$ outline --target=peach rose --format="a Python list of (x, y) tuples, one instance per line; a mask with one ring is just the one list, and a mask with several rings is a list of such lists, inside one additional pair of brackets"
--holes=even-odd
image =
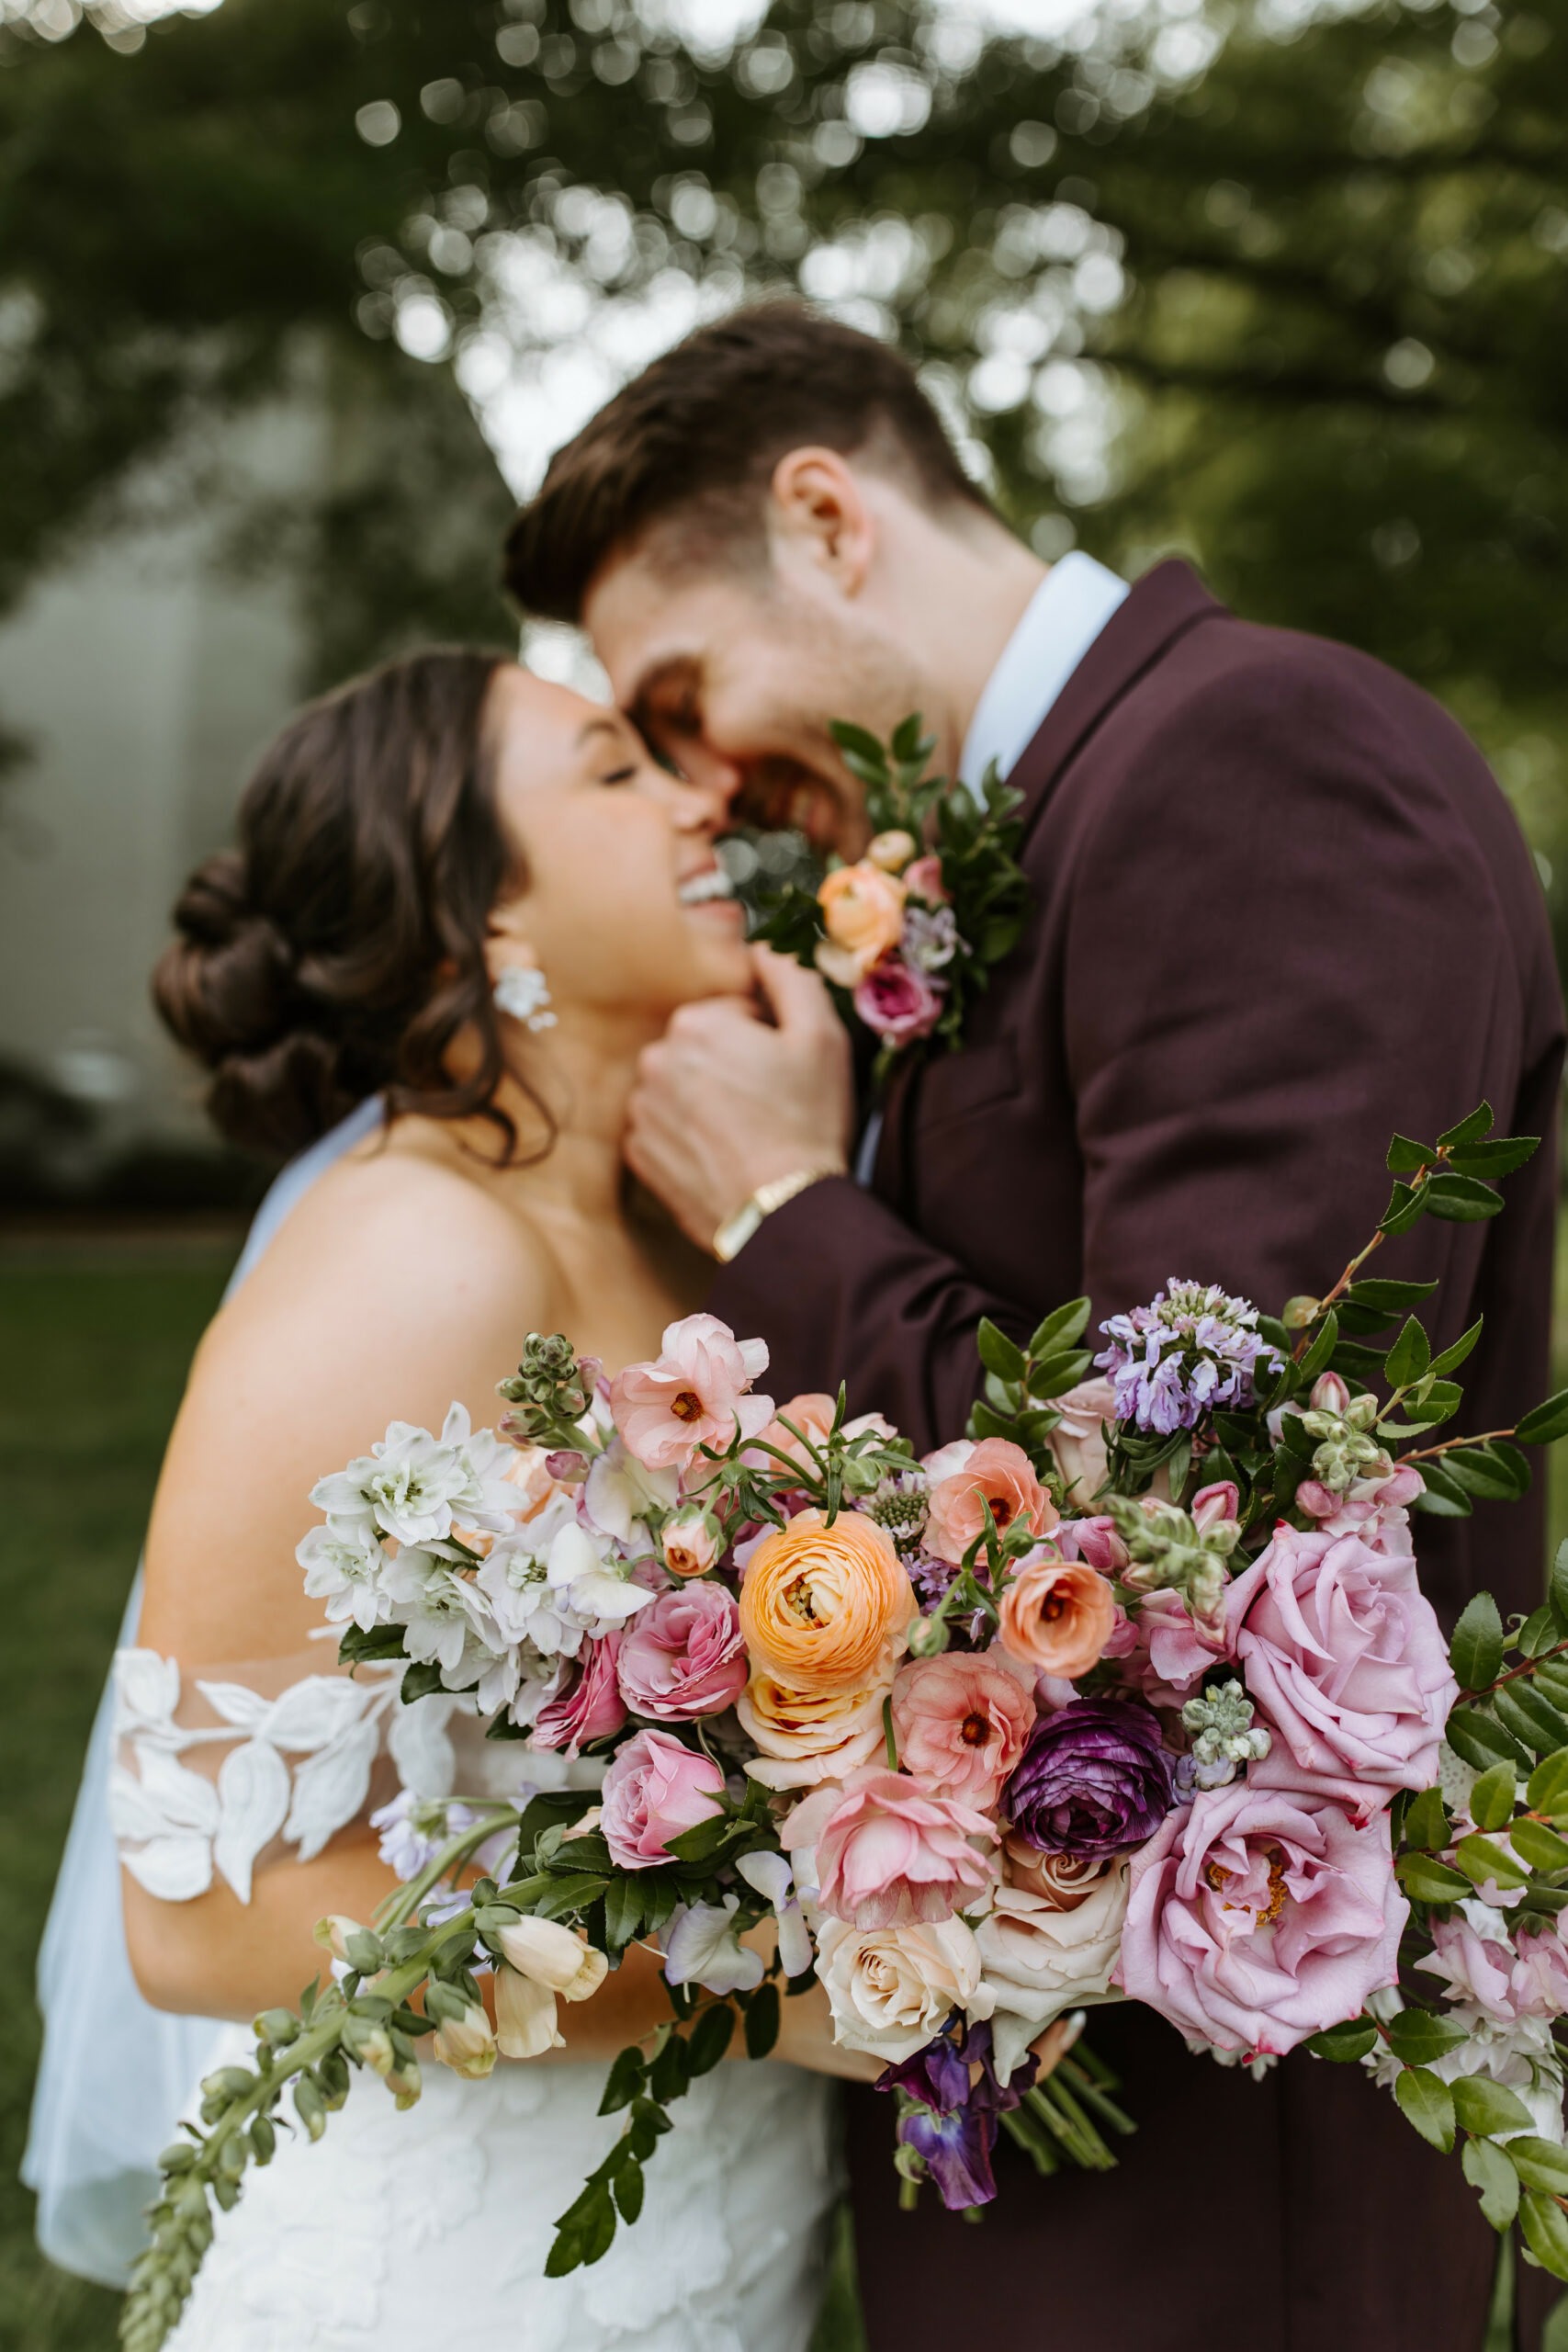
[(867, 862), (835, 869), (821, 884), (818, 896), (828, 939), (818, 949), (816, 962), (825, 977), (838, 985), (852, 989), (889, 949), (897, 944), (902, 933), (905, 890), (899, 879)]
[(783, 1791), (812, 1787), (826, 1780), (839, 1780), (881, 1753), (885, 1746), (884, 1702), (891, 1683), (892, 1660), (883, 1679), (866, 1690), (844, 1693), (802, 1693), (758, 1672), (736, 1702), (741, 1726), (761, 1753), (746, 1767), (750, 1776), (770, 1789)]
[(931, 1487), (924, 1550), (956, 1566), (983, 1532), (983, 1504), (988, 1504), (998, 1533), (1021, 1518), (1036, 1535), (1044, 1535), (1059, 1517), (1021, 1449), (1006, 1440), (987, 1439), (975, 1445), (958, 1473), (942, 1477)]
[(1083, 1382), (1052, 1401), (1062, 1419), (1046, 1439), (1063, 1478), (1070, 1506), (1078, 1510), (1089, 1510), (1106, 1476), (1107, 1457), (1102, 1424), (1115, 1420), (1115, 1395), (1111, 1383), (1102, 1378)]
[(914, 1593), (891, 1538), (877, 1523), (856, 1512), (841, 1512), (829, 1527), (817, 1510), (807, 1510), (762, 1539), (750, 1557), (740, 1593), (740, 1621), (754, 1672), (773, 1677), (796, 1693), (862, 1692), (881, 1676), (892, 1645), (900, 1648), (916, 1608)]
[(1117, 1623), (1116, 1605), (1110, 1583), (1088, 1564), (1066, 1562), (1056, 1548), (1049, 1545), (1020, 1566), (999, 1605), (999, 1641), (1012, 1655), (1046, 1674), (1072, 1680), (1088, 1672), (1103, 1653)]

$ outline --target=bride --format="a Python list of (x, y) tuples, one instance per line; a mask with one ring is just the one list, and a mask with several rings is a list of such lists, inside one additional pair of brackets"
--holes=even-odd
[[(209, 1112), (227, 1136), (286, 1154), (316, 1146), (305, 1183), (201, 1343), (152, 1508), (138, 1646), (118, 1660), (122, 1719), (161, 1722), (170, 1753), (210, 1783), (260, 1706), (336, 1667), (294, 1557), (321, 1472), (366, 1450), (394, 1417), (438, 1429), (453, 1397), (482, 1409), (531, 1330), (563, 1330), (610, 1370), (657, 1354), (662, 1326), (690, 1306), (678, 1265), (627, 1217), (619, 1145), (637, 1056), (682, 1002), (750, 987), (750, 963), (714, 853), (718, 801), (652, 763), (627, 722), (493, 654), (437, 650), (396, 662), (305, 710), (265, 755), (241, 806), (239, 853), (209, 860), (186, 888), (155, 989), (165, 1023), (211, 1072)], [(621, 2128), (596, 2114), (605, 2059), (669, 2014), (652, 1957), (636, 1951), (597, 1996), (565, 2015), (566, 2050), (473, 2084), (428, 2064), (421, 2105), (400, 2116), (378, 2081), (360, 2075), (320, 2147), (288, 2135), (225, 2217), (173, 2343), (183, 2352), (412, 2346), (462, 2321), (541, 2352), (802, 2352), (813, 2318), (833, 2171), (828, 2074), (857, 2066), (834, 2051), (817, 1992), (790, 2000), (775, 2060), (725, 2064), (696, 2085), (649, 2174), (647, 2213), (598, 2266), (546, 2280), (551, 2223)], [(520, 1750), (469, 1738), (442, 1697), (376, 1712), (373, 1677), (356, 1721), (391, 1723), (398, 1769), (385, 1763), (334, 1809), (319, 1756), (295, 1755), (289, 1820), (254, 1856), (216, 1826), (217, 1804), (174, 1804), (117, 1767), (128, 1951), (141, 1989), (158, 2008), (238, 2020), (295, 1999), (321, 1963), (310, 1928), (328, 1911), (367, 1918), (396, 1883), (367, 1813), (419, 1761), (468, 1793), (516, 1789)]]

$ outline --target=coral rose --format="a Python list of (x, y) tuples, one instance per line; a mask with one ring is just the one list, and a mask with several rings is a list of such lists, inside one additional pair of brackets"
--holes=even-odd
[(817, 967), (835, 984), (851, 989), (900, 938), (906, 893), (901, 881), (867, 862), (838, 868), (825, 878), (817, 894), (828, 939), (817, 948)]
[(1055, 1525), (1058, 1515), (1021, 1448), (1005, 1440), (988, 1439), (975, 1445), (959, 1472), (940, 1478), (931, 1487), (925, 1551), (957, 1566), (982, 1533), (986, 1504), (999, 1533), (1021, 1519), (1039, 1536)]
[(753, 1438), (773, 1419), (773, 1399), (745, 1393), (767, 1367), (768, 1351), (761, 1340), (737, 1341), (728, 1328), (712, 1315), (698, 1313), (669, 1325), (662, 1334), (661, 1353), (656, 1361), (626, 1366), (610, 1384), (610, 1408), (615, 1425), (636, 1459), (653, 1471), (685, 1467), (704, 1442), (723, 1451), (739, 1429), (743, 1438)]
[(996, 1882), (995, 1826), (972, 1807), (928, 1792), (905, 1773), (869, 1764), (851, 1775), (842, 1789), (822, 1788), (805, 1801), (788, 1819), (789, 1848), (814, 1847), (821, 1909), (864, 1929), (942, 1920), (967, 1907)]
[(1021, 1757), (1036, 1711), (1016, 1676), (985, 1657), (955, 1651), (904, 1666), (893, 1686), (892, 1711), (900, 1763), (925, 1788), (982, 1809), (995, 1804), (1002, 1784)]
[(1198, 1796), (1190, 1811), (1172, 1813), (1131, 1861), (1131, 1894), (1115, 1979), (1129, 1996), (1156, 2009), (1190, 2038), (1245, 2056), (1285, 2053), (1312, 2034), (1359, 2013), (1369, 1995), (1395, 1982), (1399, 1940), (1409, 1909), (1394, 1880), (1386, 1811), (1361, 1826), (1301, 1775), (1296, 1789), (1259, 1788), (1250, 1777)]
[(818, 1510), (803, 1511), (762, 1539), (750, 1558), (740, 1596), (740, 1622), (754, 1668), (803, 1693), (862, 1691), (878, 1679), (890, 1645), (900, 1646), (917, 1607), (912, 1589), (891, 1539), (878, 1524), (860, 1513), (843, 1512), (829, 1526)]
[(1049, 1675), (1070, 1680), (1087, 1673), (1101, 1656), (1117, 1624), (1117, 1607), (1111, 1585), (1094, 1567), (1066, 1560), (1054, 1545), (1020, 1564), (999, 1603), (998, 1638), (1004, 1647), (1021, 1661)]
[(962, 1918), (953, 1917), (933, 1924), (866, 1931), (830, 1917), (818, 1930), (816, 1972), (827, 1990), (839, 2043), (893, 2063), (912, 2056), (939, 2032), (953, 2007), (965, 2009), (972, 2018), (990, 2015), (991, 2000), (974, 1933)]
[(840, 1781), (877, 1754), (885, 1745), (883, 1709), (888, 1687), (887, 1676), (863, 1691), (803, 1694), (759, 1673), (736, 1701), (741, 1726), (762, 1753), (747, 1765), (748, 1775), (776, 1792), (814, 1786), (825, 1780)]

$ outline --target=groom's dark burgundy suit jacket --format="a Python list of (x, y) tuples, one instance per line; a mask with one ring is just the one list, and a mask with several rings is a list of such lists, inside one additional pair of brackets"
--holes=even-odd
[[(717, 1282), (710, 1305), (737, 1330), (767, 1338), (774, 1396), (848, 1383), (853, 1410), (884, 1410), (922, 1450), (961, 1433), (976, 1385), (974, 1329), (982, 1312), (1021, 1338), (1046, 1309), (1087, 1291), (1099, 1317), (1146, 1300), (1170, 1274), (1215, 1280), (1275, 1311), (1291, 1294), (1324, 1291), (1372, 1230), (1388, 1197), (1382, 1160), (1392, 1129), (1428, 1139), (1488, 1097), (1502, 1132), (1546, 1138), (1488, 1224), (1423, 1224), (1379, 1251), (1377, 1272), (1443, 1280), (1433, 1319), (1440, 1346), (1484, 1313), (1486, 1334), (1466, 1369), (1465, 1428), (1505, 1428), (1546, 1391), (1562, 1007), (1540, 891), (1513, 816), (1478, 752), (1435, 703), (1377, 662), (1338, 645), (1239, 622), (1173, 561), (1139, 581), (1076, 671), (1018, 765), (1034, 908), (1023, 939), (974, 1012), (963, 1048), (895, 1084), (871, 1190), (821, 1182), (773, 1216)], [(1479, 2352), (1494, 2244), (1456, 2164), (1429, 2150), (1359, 2071), (1294, 2055), (1259, 2085), (1197, 2058), (1152, 2014), (1112, 2008), (1092, 2017), (1092, 2041), (1125, 2075), (1124, 2101), (1141, 2125), (1116, 2174), (1038, 2180), (1003, 2141), (999, 2198), (978, 2228), (944, 2215), (930, 2188), (912, 2215), (898, 2211), (887, 2100), (852, 2093), (851, 2139), (861, 2275), (873, 2352), (938, 2352), (995, 2334), (1021, 2352), (1195, 2352), (1239, 2327), (1250, 2352)], [(1417, 1525), (1424, 1585), (1447, 1616), (1483, 1583), (1507, 1611), (1533, 1607), (1541, 1583), (1540, 1486), (1529, 1505)]]

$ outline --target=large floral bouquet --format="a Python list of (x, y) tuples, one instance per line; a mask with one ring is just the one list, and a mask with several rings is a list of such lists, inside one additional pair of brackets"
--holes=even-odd
[(670, 1327), (660, 1356), (606, 1381), (561, 1338), (531, 1337), (498, 1430), (475, 1433), (457, 1407), (439, 1437), (405, 1426), (314, 1490), (324, 1517), (300, 1557), (351, 1661), (392, 1661), (407, 1702), (451, 1693), (519, 1748), (516, 1802), (407, 1790), (377, 1818), (402, 1885), (371, 1926), (324, 1920), (333, 1979), (256, 2019), (255, 2065), (222, 2069), (175, 2147), (123, 2325), (133, 2352), (162, 2343), (248, 2160), (267, 2161), (283, 2090), (313, 2139), (362, 2066), (412, 2104), (423, 2054), (472, 2076), (558, 2041), (558, 2002), (586, 1998), (637, 1941), (660, 1953), (671, 2018), (611, 2066), (603, 2105), (625, 2128), (558, 2226), (551, 2272), (597, 2259), (637, 2212), (670, 2103), (741, 2033), (753, 2057), (773, 2046), (784, 1995), (821, 1980), (840, 2042), (883, 2060), (907, 2196), (929, 2178), (950, 2207), (986, 2203), (999, 2129), (1039, 2164), (1108, 2166), (1123, 2118), (1107, 2071), (1073, 2035), (1091, 2003), (1141, 2000), (1223, 2062), (1263, 2068), (1297, 2045), (1369, 2067), (1429, 2141), (1454, 2146), (1495, 2227), (1519, 2218), (1534, 2258), (1568, 2278), (1568, 2162), (1562, 2115), (1568, 1825), (1568, 1559), (1540, 1610), (1507, 1627), (1482, 1595), (1447, 1643), (1418, 1586), (1410, 1515), (1521, 1494), (1530, 1476), (1521, 1450), (1568, 1430), (1568, 1395), (1481, 1439), (1435, 1439), (1461, 1399), (1453, 1377), (1480, 1327), (1435, 1357), (1416, 1310), (1433, 1286), (1368, 1277), (1366, 1259), (1421, 1216), (1488, 1217), (1531, 1141), (1492, 1138), (1485, 1107), (1430, 1146), (1394, 1139), (1390, 1212), (1331, 1290), (1271, 1318), (1214, 1287), (1173, 1280), (1150, 1305), (1108, 1321), (1091, 1363), (1085, 1300), (1049, 1315), (1025, 1346), (983, 1324), (985, 1389), (967, 1436), (923, 1460), (878, 1416), (847, 1419), (845, 1397), (761, 1396), (767, 1351), (701, 1314)]

